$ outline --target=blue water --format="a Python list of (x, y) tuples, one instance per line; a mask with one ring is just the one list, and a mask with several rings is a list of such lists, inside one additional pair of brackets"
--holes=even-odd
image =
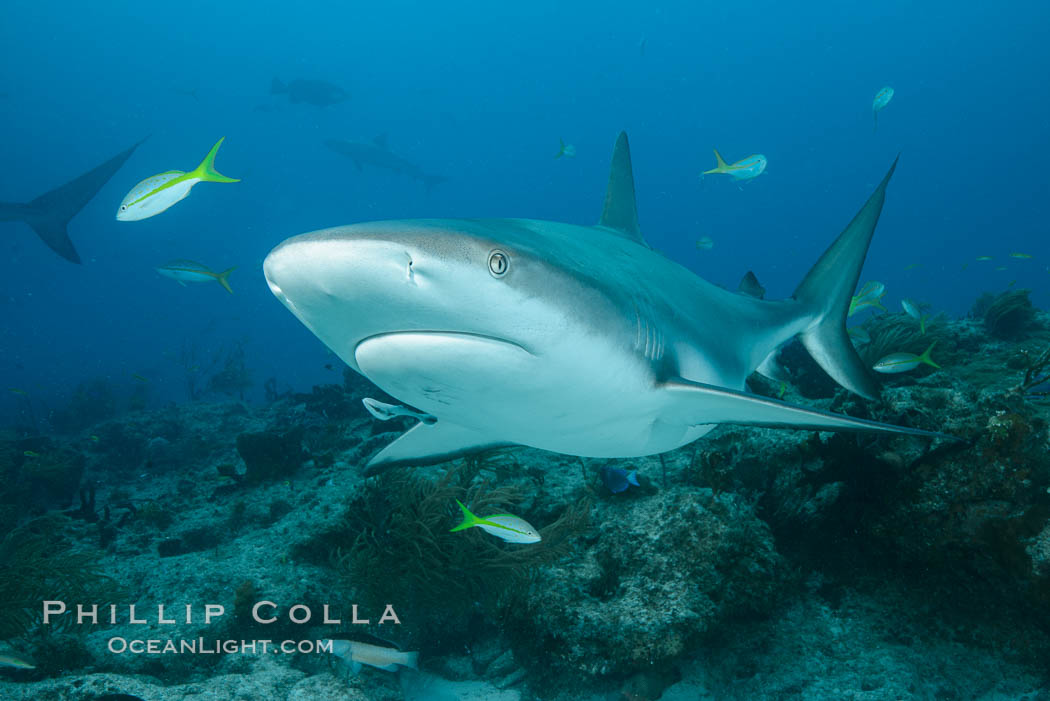
[[(961, 316), (980, 291), (1028, 286), (1040, 307), (1050, 302), (1050, 247), (1046, 235), (1049, 92), (1044, 88), (1050, 5), (1038, 2), (986, 5), (954, 2), (806, 3), (753, 2), (632, 4), (495, 3), (368, 3), (332, 9), (332, 3), (112, 2), (87, 4), (6, 2), (0, 8), (0, 201), (28, 201), (149, 135), (149, 139), (73, 222), (69, 232), (85, 263), (79, 267), (57, 257), (22, 223), (1, 223), (0, 386), (21, 388), (48, 405), (61, 404), (78, 382), (100, 375), (128, 394), (143, 375), (154, 402), (185, 400), (185, 370), (176, 362), (182, 348), (195, 344), (203, 354), (243, 340), (257, 389), (270, 376), (295, 389), (338, 379), (338, 360), (272, 298), (261, 273), (261, 260), (284, 237), (327, 226), (383, 218), (518, 216), (588, 223), (598, 218), (612, 143), (621, 128), (631, 137), (642, 227), (651, 244), (710, 280), (732, 287), (751, 268), (773, 296), (786, 296), (827, 244), (847, 223), (899, 151), (902, 155), (864, 275), (887, 283), (891, 304), (904, 295)], [(193, 168), (219, 136), (228, 137), (216, 161), (221, 172), (244, 180), (235, 185), (202, 184), (183, 202), (152, 220), (115, 222), (116, 206), (134, 183), (161, 170)], [(362, 172), (321, 144), (327, 138), (367, 139), (388, 132), (391, 150), (450, 180), (429, 194), (417, 182), (375, 170)], [(328, 80), (350, 91), (350, 101), (324, 109), (268, 94), (273, 77)], [(182, 288), (153, 270), (174, 258), (196, 259), (218, 270), (235, 265), (233, 297), (211, 284)], [(713, 146), (731, 161), (759, 152), (770, 159), (767, 173), (741, 188), (724, 177), (697, 178), (714, 165)], [(871, 100), (884, 84), (897, 92), (872, 132)], [(559, 137), (577, 146), (577, 158), (554, 160)], [(17, 395), (5, 395), (0, 414), (9, 418), (20, 404)], [(716, 241), (712, 251), (695, 250), (701, 235)]]

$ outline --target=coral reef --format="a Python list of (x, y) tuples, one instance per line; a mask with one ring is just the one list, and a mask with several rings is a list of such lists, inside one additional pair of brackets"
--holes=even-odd
[[(324, 552), (360, 600), (379, 611), (385, 603), (393, 603), (412, 623), (403, 631), (409, 644), (438, 647), (449, 644), (456, 633), (463, 635), (462, 622), (473, 617), (477, 605), (492, 614), (523, 597), (538, 566), (568, 554), (571, 538), (582, 530), (589, 510), (585, 501), (569, 507), (560, 517), (550, 523), (536, 519), (543, 541), (531, 546), (507, 544), (477, 529), (461, 533), (449, 532), (460, 520), (456, 499), (468, 504), (479, 514), (510, 512), (533, 518), (521, 509), (522, 491), (512, 487), (498, 487), (479, 475), (491, 461), (482, 456), (461, 461), (433, 479), (402, 470), (386, 472), (351, 501), (340, 524), (297, 548), (298, 557), (310, 558)], [(375, 578), (375, 572), (383, 572), (385, 577)]]
[[(1032, 698), (1045, 684), (1045, 658), (1050, 652), (1050, 410), (1050, 342), (1045, 315), (1037, 310), (1016, 337), (993, 335), (981, 318), (931, 321), (923, 335), (914, 319), (900, 314), (873, 317), (864, 326), (872, 341), (858, 344), (865, 357), (905, 350), (919, 353), (935, 339), (942, 370), (885, 377), (881, 399), (869, 402), (836, 388), (816, 365), (789, 346), (781, 355), (795, 382), (763, 389), (826, 410), (952, 434), (961, 441), (897, 435), (830, 434), (720, 427), (700, 442), (664, 455), (622, 461), (581, 459), (523, 449), (365, 479), (365, 461), (411, 422), (376, 422), (361, 409), (360, 397), (381, 395), (357, 376), (304, 393), (278, 392), (274, 382), (269, 403), (203, 402), (117, 414), (115, 403), (92, 424), (70, 417), (79, 434), (0, 433), (0, 595), (6, 603), (0, 633), (37, 662), (37, 669), (0, 672), (0, 698), (89, 698), (123, 692), (162, 700), (206, 693), (218, 699), (427, 699), (449, 694), (510, 701), (604, 701), (814, 698)], [(402, 678), (369, 667), (350, 679), (324, 656), (228, 654), (167, 657), (110, 654), (105, 646), (112, 636), (143, 637), (144, 628), (127, 623), (38, 635), (39, 596), (141, 604), (220, 603), (227, 611), (219, 622), (160, 627), (156, 637), (320, 639), (371, 632), (421, 652), (422, 671)], [(450, 534), (459, 517), (456, 498), (482, 513), (509, 510), (542, 529), (542, 543), (514, 546), (476, 529)], [(595, 477), (603, 466), (638, 470), (643, 487), (611, 496)], [(275, 601), (278, 623), (262, 627), (250, 615), (258, 599)], [(292, 603), (310, 606), (315, 618), (304, 626), (288, 621)], [(386, 603), (395, 606), (401, 625), (374, 626)], [(225, 366), (225, 353), (212, 368), (196, 372), (198, 389)], [(364, 628), (349, 622), (353, 603), (373, 622)], [(337, 628), (320, 622), (325, 603), (343, 620)], [(115, 595), (113, 580), (134, 588)]]
[(225, 355), (221, 362), (221, 368), (208, 379), (207, 388), (209, 392), (220, 394), (230, 397), (237, 397), (242, 400), (244, 399), (244, 392), (252, 386), (251, 374), (247, 367), (246, 359), (243, 342), (234, 344), (225, 351)]
[(80, 383), (74, 391), (67, 406), (54, 412), (51, 421), (56, 431), (68, 434), (77, 432), (115, 416), (118, 410), (116, 395), (110, 382), (102, 377)]
[[(726, 619), (768, 612), (776, 600), (777, 581), (784, 569), (767, 526), (756, 517), (752, 506), (737, 497), (704, 489), (666, 491), (654, 497), (609, 505), (600, 519), (617, 527), (598, 529), (586, 551), (571, 561), (545, 568), (541, 576), (546, 585), (535, 589), (526, 603), (510, 614), (514, 629), (511, 639), (517, 657), (541, 677), (552, 680), (554, 686), (576, 682), (582, 677), (623, 677), (654, 670), (665, 672), (685, 653)], [(555, 657), (546, 651), (560, 650)]]
[[(116, 600), (119, 590), (115, 582), (106, 575), (98, 553), (72, 549), (69, 543), (59, 535), (62, 529), (61, 517), (48, 516), (9, 532), (0, 542), (0, 600), (5, 604), (0, 609), (0, 639), (28, 636), (41, 625), (41, 601), (48, 600), (109, 602)], [(70, 623), (67, 617), (49, 624), (49, 630), (59, 630)]]
[(985, 328), (989, 334), (995, 337), (1007, 339), (1015, 339), (1023, 336), (1032, 329), (1036, 320), (1036, 311), (1029, 298), (1030, 290), (1011, 290), (999, 294), (985, 293), (978, 298), (971, 311), (971, 317), (982, 320)]
[(246, 481), (257, 482), (286, 478), (299, 469), (304, 457), (302, 448), (303, 430), (300, 426), (284, 433), (273, 431), (267, 431), (255, 433), (242, 433), (237, 438), (237, 450), (246, 465)]

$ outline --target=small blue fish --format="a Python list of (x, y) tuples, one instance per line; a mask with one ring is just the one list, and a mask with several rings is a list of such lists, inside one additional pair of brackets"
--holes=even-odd
[(879, 90), (873, 101), (872, 107), (874, 123), (874, 127), (873, 131), (877, 130), (877, 116), (880, 111), (886, 107), (893, 98), (894, 92), (892, 87), (886, 86)]
[(621, 493), (628, 490), (631, 486), (640, 487), (636, 470), (629, 471), (619, 468), (614, 468), (606, 466), (601, 468), (599, 472), (602, 482), (609, 491), (615, 494)]
[(765, 156), (760, 154), (755, 154), (728, 165), (716, 148), (714, 152), (717, 163), (716, 167), (710, 170), (704, 171), (703, 175), (714, 174), (727, 174), (737, 181), (746, 181), (754, 179), (763, 173), (767, 165), (767, 160)]

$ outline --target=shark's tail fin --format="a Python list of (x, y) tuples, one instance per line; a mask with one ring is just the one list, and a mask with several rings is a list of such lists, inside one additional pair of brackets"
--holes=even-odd
[(141, 141), (111, 159), (61, 186), (38, 197), (27, 204), (0, 203), (0, 221), (24, 221), (34, 230), (44, 243), (60, 256), (74, 263), (81, 263), (80, 258), (68, 235), (67, 226), (71, 219), (95, 196), (142, 142)]
[(878, 386), (853, 347), (846, 332), (846, 317), (884, 201), (886, 188), (897, 164), (896, 159), (880, 184), (851, 222), (811, 269), (792, 296), (804, 305), (807, 314), (813, 318), (813, 323), (800, 334), (800, 340), (817, 363), (839, 384), (867, 398), (874, 398), (878, 393)]

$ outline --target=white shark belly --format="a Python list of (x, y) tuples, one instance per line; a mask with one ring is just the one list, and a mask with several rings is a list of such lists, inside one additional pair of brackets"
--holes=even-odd
[(470, 334), (435, 332), (401, 332), (377, 335), (358, 344), (354, 357), (361, 372), (387, 393), (437, 418), (488, 436), (493, 442), (518, 444), (568, 454), (593, 457), (642, 456), (686, 445), (711, 429), (677, 423), (668, 414), (662, 392), (654, 384), (651, 371), (640, 359), (613, 352), (597, 343), (578, 339), (540, 357), (512, 342)]

